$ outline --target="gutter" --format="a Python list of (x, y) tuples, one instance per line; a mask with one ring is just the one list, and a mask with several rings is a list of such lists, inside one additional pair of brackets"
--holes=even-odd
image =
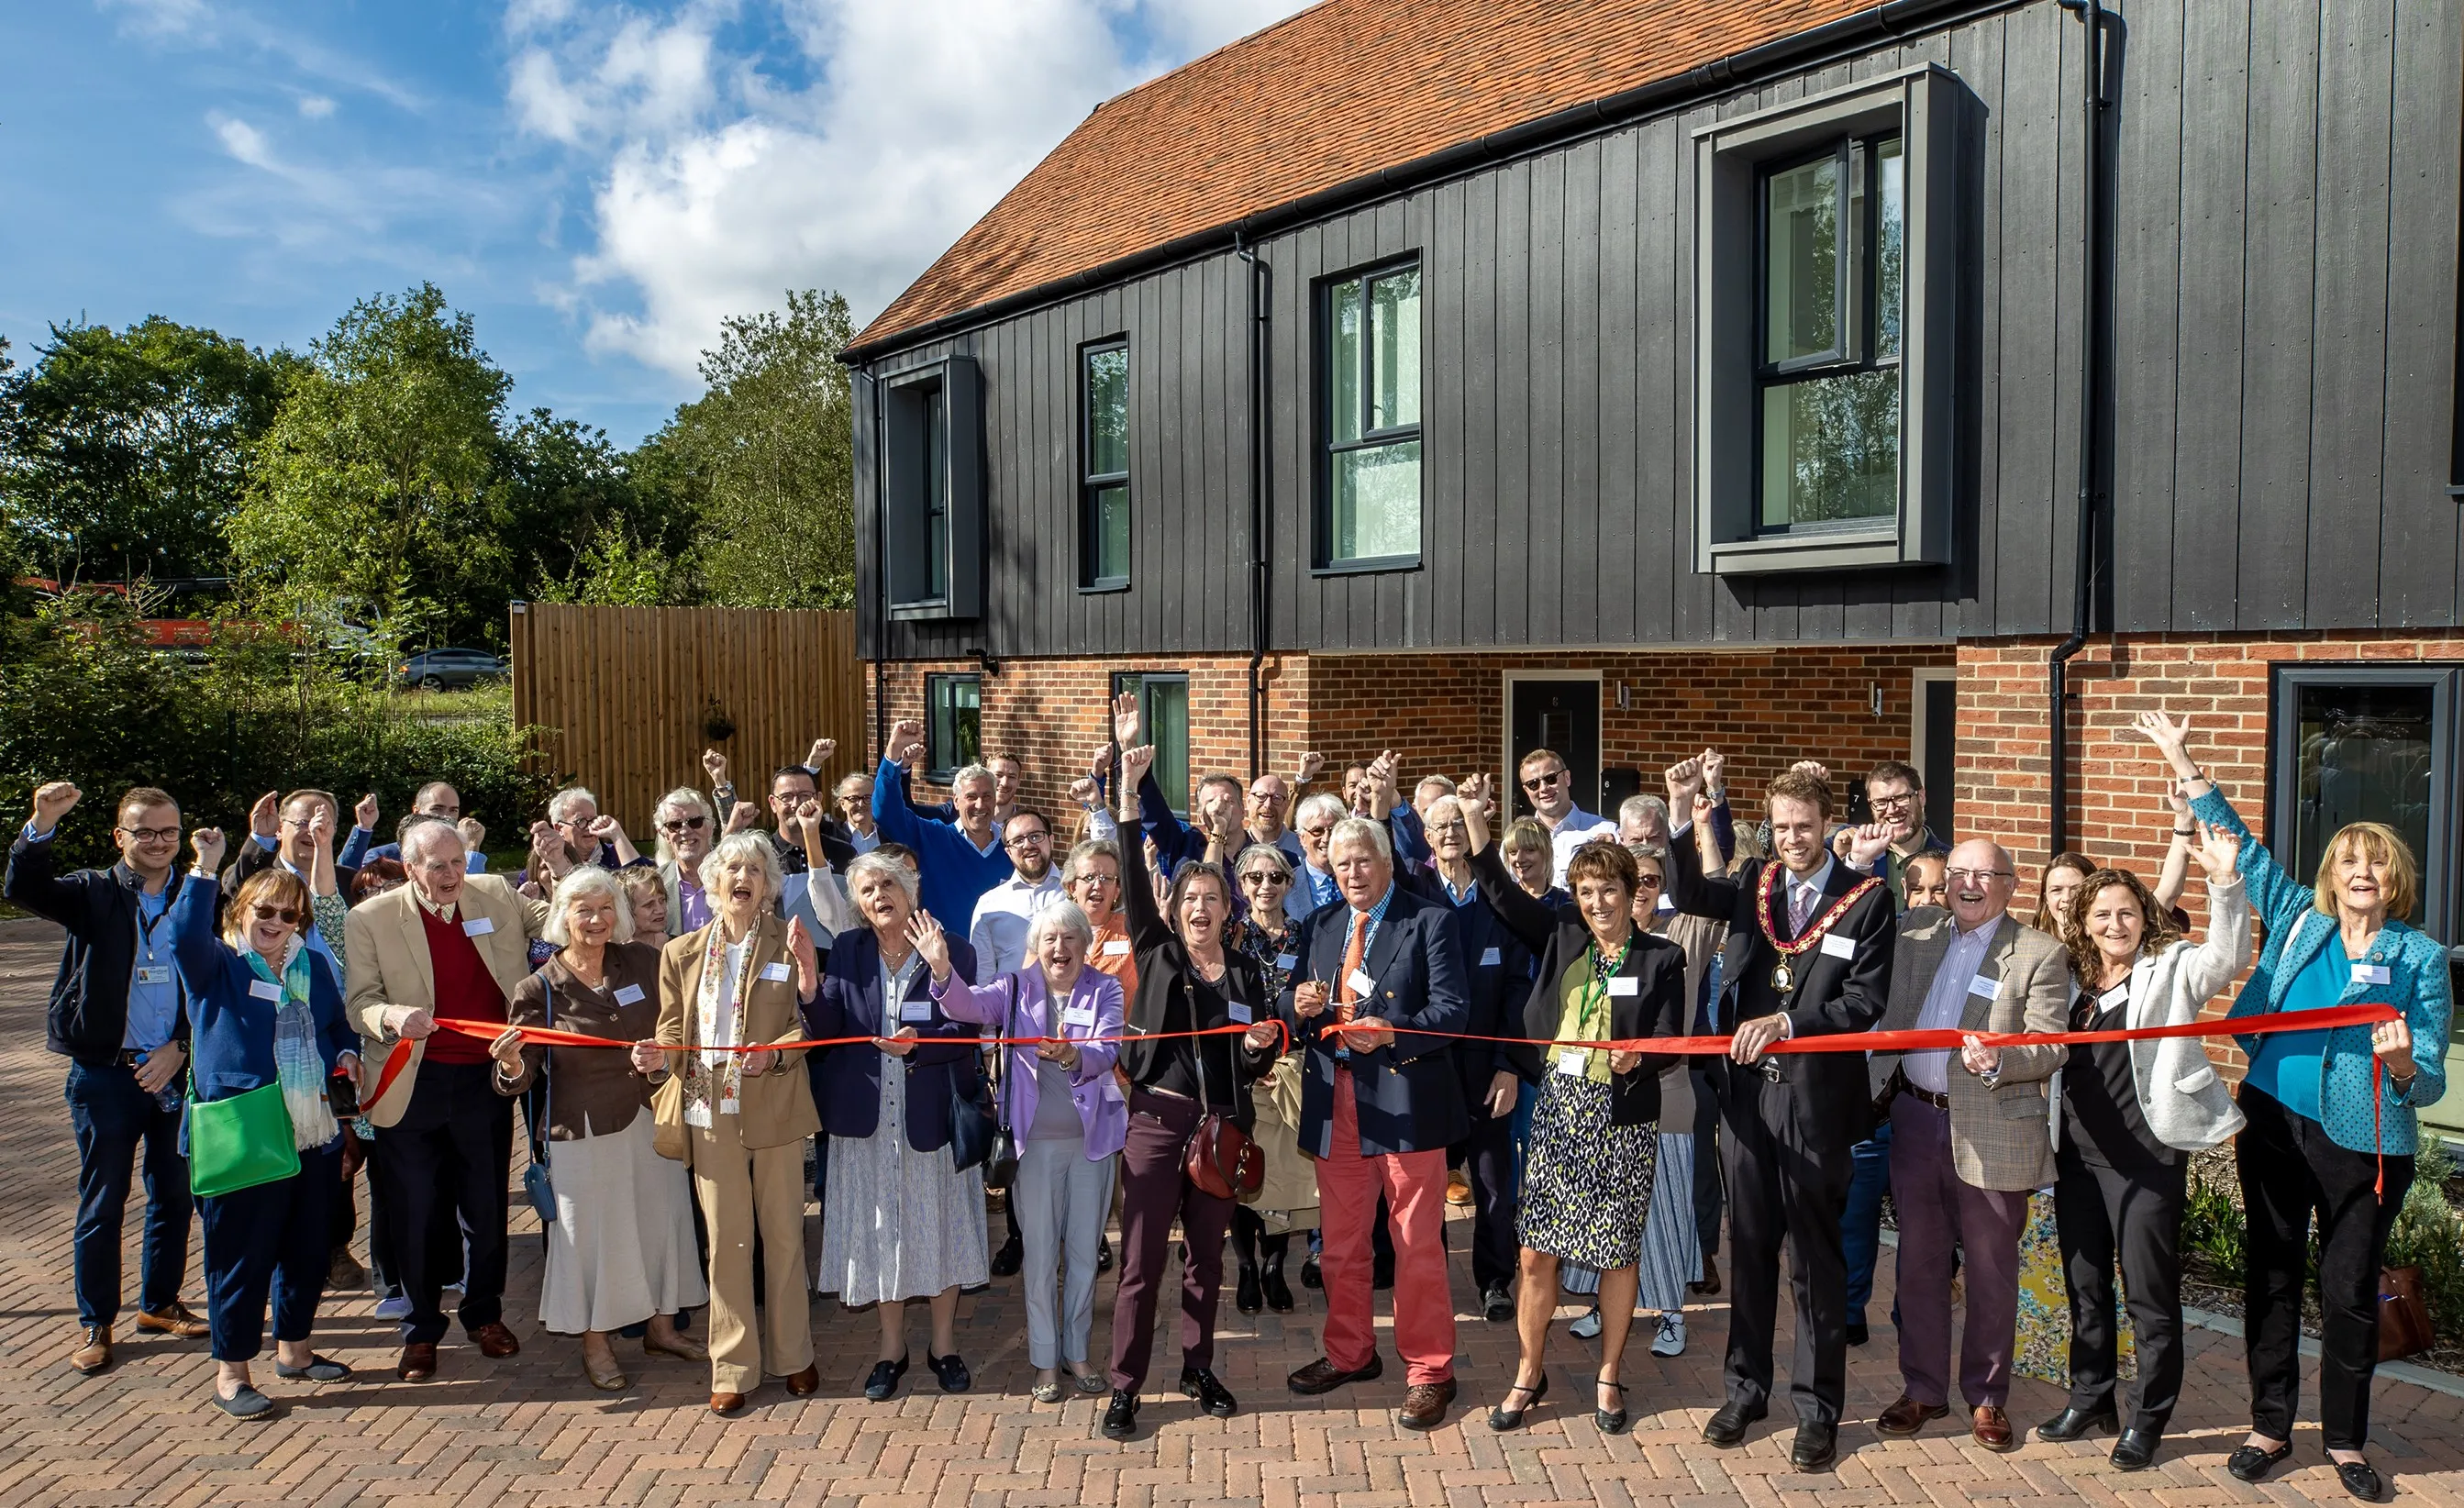
[(1422, 158), (1370, 172), (1228, 223), (1183, 235), (1051, 281), (851, 344), (838, 355), (848, 365), (992, 323), (1179, 263), (1241, 249), (1287, 229), (1578, 139), (1724, 96), (1774, 76), (1791, 74), (1950, 23), (2018, 8), (2030, 0), (1888, 0), (1833, 21), (1719, 57), (1681, 73), (1445, 147)]
[(1263, 665), (1268, 650), (1268, 605), (1271, 576), (1265, 483), (1269, 448), (1266, 395), (1268, 341), (1268, 312), (1264, 288), (1272, 272), (1235, 233), (1234, 254), (1247, 264), (1248, 327), (1248, 425), (1251, 443), (1248, 469), (1251, 554), (1250, 567), (1251, 647), (1246, 673), (1248, 733), (1247, 781), (1255, 782), (1265, 773)]
[(2103, 33), (2106, 17), (2102, 0), (2058, 0), (2064, 9), (2079, 11), (2085, 25), (2081, 122), (2083, 134), (2082, 302), (2075, 560), (2071, 631), (2048, 655), (2046, 682), (2050, 763), (2047, 858), (2067, 851), (2069, 823), (2068, 664), (2085, 646), (2092, 621), (2095, 585), (2101, 562), (2096, 558), (2096, 517), (2100, 458), (2099, 417), (2101, 411), (2101, 334), (2106, 293), (2101, 213), (2105, 184)]

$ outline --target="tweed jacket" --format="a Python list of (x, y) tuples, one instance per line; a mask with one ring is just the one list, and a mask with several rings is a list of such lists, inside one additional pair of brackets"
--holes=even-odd
[[(2046, 1082), (2064, 1062), (2065, 1050), (2056, 1045), (2003, 1049), (1992, 1085), (1964, 1069), (1954, 1053), (1947, 1075), (1953, 1169), (1970, 1187), (2009, 1191), (2039, 1189), (2054, 1177)], [(1991, 997), (1971, 988), (1964, 995), (1959, 1030), (1978, 1032), (2058, 1032), (2064, 1029), (2072, 990), (2068, 954), (2058, 940), (2006, 915), (1996, 928), (1974, 977), (1979, 985), (1991, 983)], [(1885, 1014), (1878, 1029), (1886, 1032), (1917, 1028), (1927, 995), (1951, 943), (1955, 923), (1950, 910), (1922, 907), (1901, 917)], [(1869, 1056), (1869, 1083), (1878, 1097), (1903, 1060), (1900, 1052), (1877, 1050)]]
[[(2452, 1000), (2447, 951), (2435, 940), (2401, 920), (2387, 919), (2364, 962), (2388, 970), (2388, 983), (2349, 982), (2337, 1003), (2387, 1002), (2402, 1009), (2412, 1037), (2415, 1077), (2402, 1088), (2384, 1075), (2373, 1112), (2371, 1028), (2360, 1025), (2334, 1030), (2321, 1059), (2321, 1104), (2328, 1135), (2340, 1147), (2365, 1153), (2414, 1155), (2419, 1146), (2416, 1110), (2439, 1100), (2446, 1090), (2445, 1058), (2450, 1038)], [(2229, 1018), (2279, 1012), (2291, 982), (2324, 947), (2339, 922), (2317, 909), (2315, 887), (2287, 874), (2269, 850), (2257, 842), (2221, 791), (2212, 789), (2191, 804), (2197, 820), (2233, 831), (2243, 841), (2236, 868), (2250, 886), (2250, 904), (2269, 934), (2255, 970), (2228, 1013)], [(2246, 1056), (2255, 1049), (2256, 1038), (2237, 1038)]]
[[(2244, 881), (2237, 875), (2222, 885), (2210, 884), (2209, 925), (2204, 942), (2181, 940), (2135, 964), (2126, 982), (2129, 993), (2124, 1021), (2131, 1029), (2180, 1024), (2196, 1019), (2208, 1001), (2229, 985), (2250, 960), (2251, 913)], [(2202, 1038), (2175, 1038), (2128, 1043), (2139, 1105), (2152, 1134), (2166, 1147), (2191, 1152), (2219, 1145), (2242, 1128), (2243, 1118), (2224, 1082), (2216, 1074)], [(2054, 1113), (2057, 1143), (2061, 1133), (2058, 1102)]]
[[(400, 1006), (433, 1012), (435, 1004), (433, 969), (415, 888), (405, 885), (353, 907), (346, 917), (346, 1015), (369, 1047), (363, 1057), (370, 1073), (377, 1073), (397, 1040), (383, 1019), (389, 1007)], [(464, 880), (455, 913), (467, 929), (484, 922), (484, 929), (472, 935), (472, 942), (510, 1007), (515, 992), (531, 973), (527, 945), (545, 928), (548, 907), (518, 895), (505, 879), (492, 875), (471, 875)], [(384, 1094), (363, 1094), (363, 1111), (378, 1127), (396, 1125), (408, 1107), (425, 1050), (425, 1041), (414, 1041)]]

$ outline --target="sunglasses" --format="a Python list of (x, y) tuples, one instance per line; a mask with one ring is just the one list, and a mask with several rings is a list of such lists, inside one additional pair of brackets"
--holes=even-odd
[(272, 921), (287, 925), (296, 925), (299, 917), (298, 909), (291, 907), (279, 907), (256, 904), (253, 908), (254, 919), (259, 922)]
[(1646, 873), (1639, 875), (1638, 882), (1639, 887), (1649, 888), (1661, 888), (1665, 883), (1663, 877)]
[(148, 843), (177, 842), (182, 835), (182, 827), (175, 825), (167, 827), (150, 828), (121, 827), (116, 830), (126, 835), (135, 841)]
[(1566, 771), (1560, 770), (1526, 778), (1521, 782), (1526, 790), (1536, 791), (1555, 784), (1566, 776)]
[(1243, 884), (1250, 885), (1289, 885), (1291, 881), (1289, 876), (1273, 871), (1260, 870), (1243, 874), (1240, 877)]
[(696, 815), (677, 820), (663, 820), (659, 825), (661, 830), (671, 834), (687, 831), (698, 831), (706, 825), (707, 820), (704, 817)]

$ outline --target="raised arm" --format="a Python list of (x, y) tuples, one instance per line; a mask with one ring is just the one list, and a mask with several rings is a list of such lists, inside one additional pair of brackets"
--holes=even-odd
[(892, 725), (882, 764), (877, 771), (872, 799), (875, 821), (885, 839), (922, 852), (922, 830), (926, 821), (912, 809), (907, 785), (907, 772), (901, 758), (910, 744), (922, 741), (922, 726), (913, 720), (902, 720)]
[(1142, 956), (1173, 940), (1174, 935), (1156, 906), (1153, 874), (1143, 842), (1121, 842), (1122, 894), (1124, 919), (1133, 952)]
[(1546, 953), (1557, 925), (1553, 908), (1524, 891), (1507, 873), (1490, 839), (1486, 807), (1487, 776), (1477, 776), (1464, 782), (1458, 795), (1471, 863), (1483, 902), (1535, 957)]
[(1722, 872), (1716, 861), (1716, 849), (1707, 855), (1704, 850), (1713, 844), (1708, 826), (1713, 812), (1707, 798), (1698, 794), (1694, 798), (1687, 833), (1672, 834), (1666, 874), (1668, 898), (1679, 912), (1723, 922), (1734, 922), (1743, 893), (1739, 881)]
[(2187, 878), (2198, 832), (2188, 798), (2177, 789), (2167, 794), (2166, 799), (2171, 813), (2170, 841), (2158, 879), (2150, 892), (2159, 910), (2173, 910), (2187, 886)]
[(196, 861), (189, 881), (182, 884), (170, 911), (174, 955), (187, 994), (193, 1000), (208, 1004), (231, 956), (215, 933), (219, 896), (212, 877), (224, 854), (225, 839), (219, 828), (204, 828), (191, 835)]
[(43, 783), (34, 791), (32, 818), (11, 846), (3, 892), (10, 903), (78, 932), (87, 923), (82, 884), (57, 874), (55, 841), (57, 825), (81, 798), (81, 792), (73, 782), (57, 781)]
[[(2241, 851), (2248, 845), (2240, 836), (2217, 825), (2200, 828), (2200, 844), (2195, 853), (2209, 885), (2209, 912), (2205, 939), (2185, 965), (2182, 993), (2193, 1000), (2190, 1015), (2232, 983), (2251, 962), (2251, 907), (2240, 862)], [(2254, 1009), (2264, 1009), (2265, 1000), (2253, 998)]]

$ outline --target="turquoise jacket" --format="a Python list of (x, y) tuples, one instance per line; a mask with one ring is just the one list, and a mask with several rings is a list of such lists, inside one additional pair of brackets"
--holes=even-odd
[[(2405, 1089), (2384, 1078), (2377, 1116), (2373, 1118), (2371, 1029), (2365, 1025), (2331, 1031), (2321, 1060), (2320, 1094), (2324, 1128), (2337, 1145), (2365, 1154), (2413, 1155), (2419, 1146), (2415, 1110), (2440, 1100), (2447, 1086), (2444, 1065), (2453, 1012), (2446, 948), (2413, 927), (2390, 918), (2373, 942), (2365, 962), (2388, 968), (2389, 984), (2348, 983), (2337, 1004), (2383, 1001), (2400, 1007), (2411, 1031), (2417, 1074)], [(2238, 834), (2242, 842), (2237, 867), (2247, 884), (2251, 903), (2268, 933), (2259, 963), (2228, 1013), (2229, 1019), (2278, 1011), (2291, 981), (2316, 957), (2339, 924), (2316, 907), (2315, 886), (2288, 875), (2267, 848), (2257, 842), (2221, 791), (2212, 790), (2191, 804), (2198, 820)], [(2255, 1037), (2237, 1038), (2245, 1055), (2255, 1052)]]

